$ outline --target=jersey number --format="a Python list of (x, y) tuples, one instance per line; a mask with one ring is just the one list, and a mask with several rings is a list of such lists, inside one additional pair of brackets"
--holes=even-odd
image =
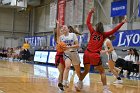
[(93, 38), (93, 40), (98, 40), (99, 41), (100, 40), (100, 36), (96, 35), (94, 35)]

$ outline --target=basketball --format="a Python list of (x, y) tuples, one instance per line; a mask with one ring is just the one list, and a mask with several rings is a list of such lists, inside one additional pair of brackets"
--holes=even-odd
[(63, 52), (67, 49), (63, 48), (67, 46), (66, 45), (64, 42), (59, 42), (56, 47), (56, 50), (59, 52)]

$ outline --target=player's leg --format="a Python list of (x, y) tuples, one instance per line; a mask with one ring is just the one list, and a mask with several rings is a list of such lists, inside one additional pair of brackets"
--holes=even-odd
[(101, 80), (103, 85), (103, 93), (111, 93), (113, 92), (109, 91), (109, 89), (107, 85), (107, 81), (105, 73), (105, 71), (102, 65), (98, 65), (100, 66), (96, 66), (96, 68), (99, 72), (101, 76)]
[(65, 67), (63, 77), (63, 85), (66, 87), (68, 87), (68, 78), (69, 72), (71, 65), (71, 60), (68, 58), (66, 58), (65, 61)]
[(109, 60), (108, 63), (109, 68), (110, 70), (117, 79), (114, 83), (123, 83), (123, 82), (119, 76), (115, 68), (115, 62), (113, 60)]
[(58, 83), (58, 87), (63, 91), (64, 90), (63, 87), (63, 83), (62, 85), (63, 79), (64, 68), (64, 64), (60, 63), (59, 63), (57, 67), (59, 71)]

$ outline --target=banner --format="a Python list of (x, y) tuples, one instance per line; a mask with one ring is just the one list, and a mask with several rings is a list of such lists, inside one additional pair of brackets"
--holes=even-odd
[(28, 41), (31, 46), (47, 46), (47, 36), (41, 36), (43, 37), (39, 36), (28, 36), (23, 39), (26, 41)]
[(112, 2), (111, 5), (111, 17), (119, 16), (123, 16), (127, 14), (127, 0), (120, 0), (122, 1)]
[(63, 25), (64, 25), (65, 19), (65, 12), (66, 0), (58, 0), (58, 18), (56, 19), (58, 19), (60, 24)]
[(56, 46), (56, 43), (54, 39), (54, 35), (51, 35), (50, 38), (50, 46)]
[(112, 42), (113, 44), (113, 46), (119, 46), (130, 47), (128, 46), (133, 47), (140, 47), (140, 30), (125, 30), (127, 31), (122, 31), (115, 33), (116, 39)]

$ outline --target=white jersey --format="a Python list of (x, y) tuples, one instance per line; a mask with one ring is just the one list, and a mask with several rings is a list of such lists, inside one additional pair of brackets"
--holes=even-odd
[[(108, 60), (112, 59), (114, 61), (118, 60), (116, 59), (118, 58), (116, 53), (114, 49), (113, 51), (112, 51), (109, 53), (107, 53), (108, 57)], [(107, 42), (112, 42), (108, 39), (109, 38), (105, 39), (104, 44), (105, 50), (109, 50), (109, 48), (107, 46)]]
[(134, 64), (138, 64), (136, 63), (140, 61), (140, 56), (138, 61), (138, 57), (137, 59), (135, 55), (128, 55), (126, 56), (125, 56), (124, 60), (128, 61), (132, 61), (133, 63)]
[[(62, 41), (66, 43), (68, 45), (66, 46), (70, 46), (74, 45), (75, 40), (76, 41), (78, 41), (78, 39), (75, 33), (69, 33), (67, 36), (63, 35), (60, 36), (60, 41)], [(67, 51), (77, 51), (77, 48), (72, 48), (68, 50), (65, 50)], [(64, 51), (64, 52), (65, 52), (65, 51)]]

